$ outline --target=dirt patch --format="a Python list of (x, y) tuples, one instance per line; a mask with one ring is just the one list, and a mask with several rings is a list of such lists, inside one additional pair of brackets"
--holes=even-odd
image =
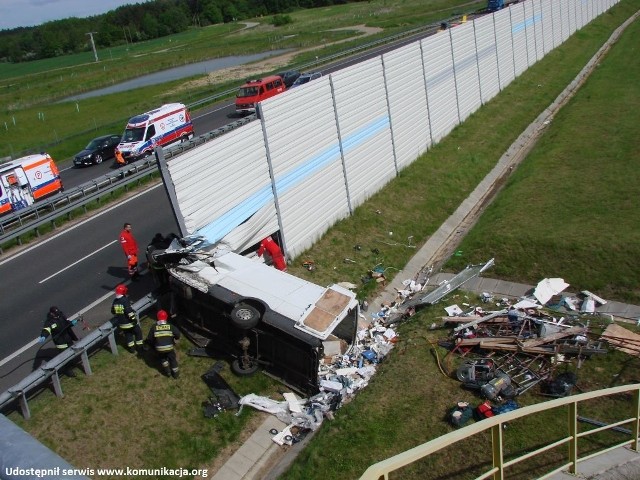
[[(299, 49), (280, 55), (270, 57), (254, 63), (225, 68), (211, 72), (205, 77), (185, 83), (170, 93), (178, 93), (187, 90), (223, 82), (238, 80), (244, 80), (251, 77), (259, 76), (265, 72), (286, 68), (292, 61), (295, 56), (303, 52), (313, 50), (318, 47), (309, 47), (311, 48)], [(383, 28), (373, 27), (368, 27), (364, 25), (356, 25), (356, 26), (337, 28), (330, 31), (351, 30), (361, 32), (362, 36), (369, 36), (383, 31)], [(332, 45), (350, 41), (353, 37), (326, 44), (327, 45)], [(252, 28), (257, 25), (251, 25)]]

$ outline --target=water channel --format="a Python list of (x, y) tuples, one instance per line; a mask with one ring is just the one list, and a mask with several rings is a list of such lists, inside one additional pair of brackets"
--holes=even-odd
[(249, 55), (233, 56), (213, 59), (181, 66), (145, 75), (103, 88), (68, 97), (61, 101), (73, 101), (126, 91), (141, 87), (158, 84), (202, 74), (206, 74), (221, 69), (245, 64), (287, 52), (289, 50), (283, 49)]

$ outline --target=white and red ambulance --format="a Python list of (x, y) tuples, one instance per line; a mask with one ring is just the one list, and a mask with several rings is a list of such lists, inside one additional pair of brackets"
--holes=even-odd
[(23, 157), (0, 165), (0, 215), (24, 208), (43, 198), (59, 192), (63, 190), (63, 186), (58, 169), (53, 160), (46, 152)]
[(126, 164), (152, 154), (156, 146), (166, 146), (176, 142), (183, 142), (194, 137), (194, 131), (188, 108), (184, 104), (178, 103), (164, 104), (157, 109), (132, 117), (128, 122), (120, 142), (117, 148), (122, 155)]

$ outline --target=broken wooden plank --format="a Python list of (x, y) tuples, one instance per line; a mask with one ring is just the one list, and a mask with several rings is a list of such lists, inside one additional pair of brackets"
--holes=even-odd
[(586, 327), (576, 326), (567, 329), (556, 333), (550, 334), (540, 338), (534, 339), (530, 339), (523, 342), (524, 347), (533, 347), (537, 346), (557, 340), (563, 338), (587, 332), (586, 331)]

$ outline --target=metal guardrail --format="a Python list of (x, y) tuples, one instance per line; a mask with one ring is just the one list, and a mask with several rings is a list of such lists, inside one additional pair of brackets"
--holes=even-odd
[[(493, 463), (490, 469), (479, 476), (476, 480), (491, 478), (496, 479), (506, 479), (505, 469), (557, 447), (566, 446), (567, 462), (539, 478), (547, 478), (566, 469), (573, 475), (577, 475), (579, 462), (601, 455), (619, 447), (628, 446), (638, 453), (640, 409), (640, 384), (633, 384), (565, 397), (529, 406), (488, 418), (469, 426), (464, 427), (370, 466), (359, 479), (370, 480), (389, 479), (389, 474), (422, 459), (456, 443), (488, 430), (491, 430), (491, 447)], [(545, 445), (517, 457), (506, 460), (504, 448), (505, 425), (509, 422), (531, 415), (564, 406), (568, 407), (567, 435), (563, 438), (551, 440)], [(631, 409), (633, 416), (601, 427), (579, 432), (578, 425), (578, 404), (585, 401), (625, 393), (633, 393), (633, 405)], [(581, 458), (579, 454), (578, 439), (606, 430), (612, 430), (626, 424), (631, 425), (630, 431), (623, 441)], [(482, 441), (475, 445), (483, 445)]]
[[(28, 394), (35, 389), (51, 379), (56, 396), (63, 397), (60, 379), (60, 371), (71, 362), (75, 361), (79, 356), (85, 375), (92, 375), (89, 359), (89, 351), (108, 340), (112, 355), (118, 355), (118, 351), (115, 336), (117, 326), (110, 320), (89, 333), (73, 345), (60, 353), (40, 367), (32, 372), (15, 385), (0, 394), (0, 410), (17, 400), (24, 419), (29, 419), (31, 416), (28, 404)], [(136, 302), (132, 306), (139, 320), (140, 314), (156, 304), (157, 300), (153, 294), (148, 294)]]

